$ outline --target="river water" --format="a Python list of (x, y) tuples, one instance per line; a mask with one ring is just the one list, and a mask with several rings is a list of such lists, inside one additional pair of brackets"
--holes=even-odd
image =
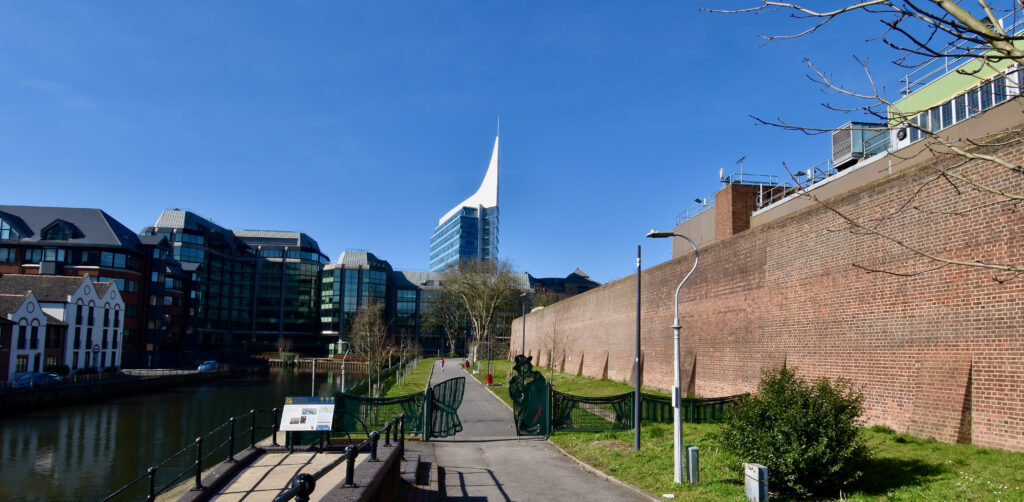
[[(309, 396), (312, 390), (311, 374), (288, 371), (273, 371), (268, 375), (217, 381), (201, 385), (168, 389), (152, 394), (123, 397), (92, 404), (64, 407), (0, 419), (0, 501), (98, 501), (146, 472), (148, 468), (182, 449), (195, 439), (227, 421), (229, 417), (241, 415), (251, 409), (268, 409), (282, 406), (285, 396)], [(316, 394), (325, 395), (341, 387), (340, 375), (317, 374)], [(351, 387), (359, 378), (349, 373), (345, 384)], [(240, 432), (248, 429), (248, 420), (242, 420), (236, 429)], [(240, 437), (236, 442), (239, 450), (249, 441)], [(269, 422), (269, 414), (264, 414), (261, 423)]]

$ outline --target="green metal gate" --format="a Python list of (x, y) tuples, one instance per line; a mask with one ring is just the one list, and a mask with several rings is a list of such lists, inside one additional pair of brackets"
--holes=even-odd
[(425, 394), (423, 415), (425, 423), (429, 424), (423, 435), (423, 439), (440, 438), (449, 437), (461, 432), (463, 428), (457, 412), (462, 403), (465, 387), (465, 377), (456, 377), (427, 388)]

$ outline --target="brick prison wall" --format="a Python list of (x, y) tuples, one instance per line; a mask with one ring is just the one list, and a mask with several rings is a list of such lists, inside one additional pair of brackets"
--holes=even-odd
[[(936, 165), (1009, 193), (1024, 194), (1023, 174), (976, 161), (958, 167), (956, 158), (940, 158), (829, 200), (828, 207), (815, 205), (777, 221), (748, 230), (701, 249), (699, 267), (680, 292), (682, 390), (709, 398), (754, 391), (762, 371), (786, 365), (805, 377), (848, 378), (864, 390), (866, 424), (879, 424), (948, 442), (960, 441), (1024, 451), (1024, 277), (989, 269), (936, 263), (876, 235), (854, 229), (838, 213), (870, 225), (918, 250), (955, 260), (1024, 264), (1024, 210), (960, 181), (937, 177)], [(527, 315), (526, 345), (536, 364), (548, 365), (553, 352), (556, 366), (592, 377), (631, 382), (634, 352), (636, 276), (630, 276)], [(692, 253), (642, 271), (642, 323), (643, 384), (668, 391), (672, 384), (672, 306), (674, 290), (692, 263)], [(1024, 149), (1018, 141), (993, 152), (1016, 165), (1024, 164)], [(513, 352), (521, 346), (521, 318), (511, 328)], [(883, 270), (907, 275), (867, 271)]]

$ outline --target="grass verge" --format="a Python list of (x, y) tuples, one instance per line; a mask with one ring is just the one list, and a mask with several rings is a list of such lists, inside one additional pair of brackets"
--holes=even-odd
[(399, 396), (419, 392), (423, 392), (429, 381), (431, 370), (434, 364), (435, 358), (423, 358), (417, 364), (405, 377), (404, 382), (398, 383), (390, 386), (386, 392), (385, 396)]
[[(961, 501), (1024, 501), (1024, 454), (967, 445), (947, 444), (903, 434), (896, 434), (884, 428), (862, 429), (874, 456), (864, 468), (864, 476), (835, 497), (821, 500), (878, 501), (954, 500)], [(683, 424), (683, 443), (700, 445), (701, 484), (695, 486), (685, 485), (677, 486), (672, 483), (672, 447), (671, 424), (642, 424), (641, 451), (633, 451), (633, 430), (604, 433), (556, 433), (550, 439), (572, 455), (614, 477), (658, 496), (671, 493), (677, 500), (692, 501), (706, 500), (745, 501), (741, 473), (741, 460), (724, 451), (717, 437), (722, 424)]]

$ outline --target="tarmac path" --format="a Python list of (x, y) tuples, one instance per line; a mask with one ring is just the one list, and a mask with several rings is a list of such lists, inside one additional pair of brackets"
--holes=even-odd
[[(455, 377), (463, 376), (467, 379), (464, 398), (458, 413), (464, 430), (452, 437), (432, 440), (436, 462), (444, 472), (444, 485), (448, 500), (465, 502), (494, 501), (578, 500), (586, 498), (587, 502), (645, 500), (632, 492), (582, 469), (575, 461), (563, 455), (551, 444), (542, 438), (517, 438), (513, 423), (512, 411), (459, 365), (463, 359), (447, 359), (443, 372), (438, 360), (435, 364), (430, 385)], [(506, 387), (494, 387), (494, 392), (508, 392)]]

